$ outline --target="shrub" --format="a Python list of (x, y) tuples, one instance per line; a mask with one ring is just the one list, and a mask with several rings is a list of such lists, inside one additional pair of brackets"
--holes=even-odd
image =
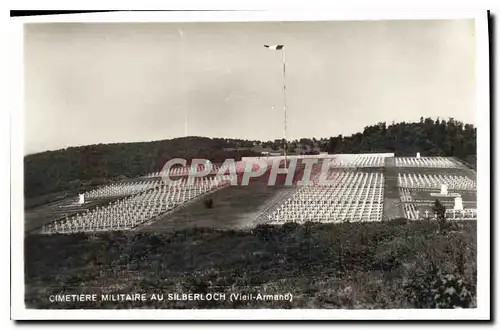
[(418, 308), (468, 308), (472, 307), (475, 288), (465, 276), (455, 274), (443, 273), (433, 266), (426, 270), (424, 273), (418, 272), (411, 274), (409, 280), (404, 286), (405, 294), (411, 304)]
[(205, 208), (210, 209), (212, 209), (214, 206), (214, 202), (212, 198), (211, 198), (204, 200), (204, 204)]
[(371, 267), (372, 270), (390, 271), (401, 266), (401, 262), (399, 257), (397, 256), (395, 252), (391, 251), (391, 253), (386, 253), (379, 255), (375, 256), (372, 264)]
[(440, 232), (444, 232), (446, 222), (446, 218), (445, 213), (446, 215), (446, 209), (442, 203), (437, 199), (436, 198), (435, 203), (433, 209), (437, 216), (438, 223)]
[(298, 231), (298, 230), (300, 227), (300, 225), (298, 223), (294, 222), (285, 222), (287, 223), (283, 224), (281, 228), (284, 233), (292, 233)]
[(407, 219), (403, 217), (398, 217), (400, 218), (391, 219), (389, 222), (390, 224), (395, 225), (404, 225), (408, 223), (408, 219)]
[(149, 245), (153, 247), (157, 247), (161, 245), (162, 243), (162, 241), (160, 237), (159, 238), (156, 234), (151, 234), (147, 239), (147, 243), (148, 241)]
[(265, 224), (261, 224), (257, 226), (256, 227), (253, 232), (255, 236), (256, 236), (260, 239), (266, 242), (274, 241), (277, 238), (275, 238), (277, 230), (276, 226)]

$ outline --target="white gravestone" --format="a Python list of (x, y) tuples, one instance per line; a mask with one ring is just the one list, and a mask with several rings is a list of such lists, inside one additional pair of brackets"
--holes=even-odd
[(463, 202), (461, 197), (456, 197), (455, 200), (454, 206), (454, 210), (463, 210)]
[(447, 187), (448, 189), (447, 185), (443, 184), (441, 186), (441, 195), (448, 195), (448, 191)]

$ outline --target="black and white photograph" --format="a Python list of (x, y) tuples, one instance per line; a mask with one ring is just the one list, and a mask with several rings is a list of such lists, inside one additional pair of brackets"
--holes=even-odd
[(114, 319), (143, 318), (190, 319), (203, 310), (203, 318), (240, 318), (264, 319), (323, 318), (405, 318), (403, 311), (414, 310), (418, 318), (489, 319), (489, 167), (489, 133), (487, 11), (465, 15), (430, 15), (390, 17), (313, 16), (227, 13), (180, 16), (138, 13), (136, 20), (116, 12), (18, 18), (22, 74), (22, 107), (17, 118), (20, 127), (12, 163), (12, 248), (22, 268), (13, 278), (13, 299), (20, 318), (84, 318), (89, 310), (106, 311), (100, 317)]

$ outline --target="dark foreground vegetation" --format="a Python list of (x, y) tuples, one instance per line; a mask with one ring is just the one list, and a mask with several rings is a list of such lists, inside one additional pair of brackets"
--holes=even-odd
[[(373, 223), (314, 224), (299, 225), (291, 223), (280, 226), (261, 225), (250, 231), (221, 231), (210, 229), (193, 229), (170, 233), (143, 233), (121, 232), (86, 235), (27, 236), (25, 241), (26, 293), (25, 300), (28, 308), (359, 308), (476, 308), (476, 222), (457, 222), (442, 224), (432, 221), (419, 221), (407, 222), (404, 218), (389, 222)], [(164, 301), (153, 300), (133, 302), (79, 302), (49, 303), (50, 294), (87, 294), (120, 293), (164, 294)], [(229, 301), (230, 293), (293, 294), (293, 301)], [(168, 301), (168, 293), (226, 293), (226, 299), (222, 301)]]
[[(222, 163), (227, 157), (238, 160), (242, 157), (260, 155), (262, 151), (282, 151), (284, 140), (266, 141), (252, 141), (237, 139), (194, 137), (167, 140), (135, 143), (102, 144), (69, 148), (61, 150), (44, 152), (26, 156), (24, 161), (25, 169), (25, 196), (30, 197), (64, 191), (75, 194), (77, 190), (128, 178), (132, 178), (160, 170), (167, 160), (179, 157), (187, 159), (198, 158), (208, 159), (215, 163)], [(289, 154), (309, 154), (321, 152), (342, 153), (395, 152), (397, 156), (414, 155), (418, 151), (423, 156), (454, 156), (475, 167), (476, 159), (476, 128), (472, 125), (453, 120), (435, 119), (422, 117), (419, 122), (410, 123), (406, 122), (388, 124), (382, 123), (365, 127), (363, 131), (349, 136), (339, 136), (319, 139), (303, 138), (287, 142)]]

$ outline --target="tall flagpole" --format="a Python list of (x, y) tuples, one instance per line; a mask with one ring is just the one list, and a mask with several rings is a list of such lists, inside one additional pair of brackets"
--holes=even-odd
[(285, 167), (286, 169), (287, 161), (287, 142), (286, 138), (287, 132), (287, 115), (286, 111), (287, 111), (286, 105), (287, 107), (286, 96), (286, 65), (284, 45), (264, 45), (266, 48), (274, 50), (280, 50), (281, 52), (282, 69), (283, 81), (283, 98), (284, 120), (284, 134), (283, 143), (284, 153)]
[[(180, 63), (181, 73), (181, 88), (184, 88), (184, 46), (183, 33), (182, 29), (178, 29), (179, 34), (181, 41), (181, 59)], [(186, 102), (183, 102), (184, 108), (184, 134), (186, 138), (188, 135), (188, 110), (186, 106)]]
[(285, 50), (284, 46), (281, 50), (282, 52), (282, 56), (283, 76), (283, 95), (284, 115), (284, 150), (285, 168), (287, 168), (287, 142), (286, 138), (287, 132), (287, 116), (286, 89), (286, 67), (285, 54)]

